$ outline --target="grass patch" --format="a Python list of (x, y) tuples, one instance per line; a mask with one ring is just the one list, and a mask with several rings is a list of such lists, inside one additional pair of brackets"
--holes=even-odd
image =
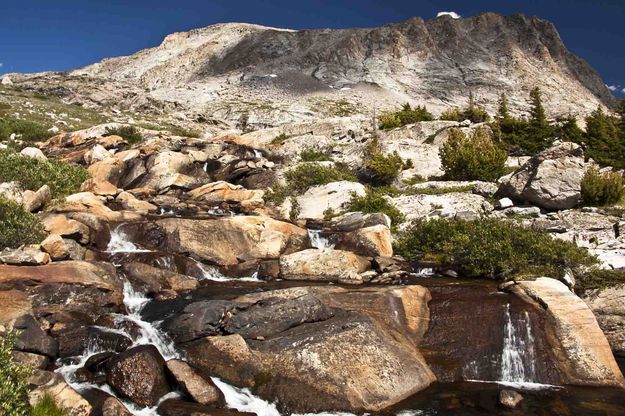
[(7, 150), (2, 150), (0, 153), (0, 182), (6, 182), (15, 181), (19, 182), (24, 189), (36, 191), (42, 186), (46, 184), (50, 186), (53, 198), (60, 198), (79, 191), (81, 185), (88, 177), (87, 170), (82, 167), (57, 160), (50, 160), (46, 161), (33, 158), (25, 157), (17, 153)]
[(7, 247), (12, 248), (16, 248), (25, 244), (35, 244), (41, 242), (45, 236), (44, 228), (41, 222), (37, 216), (24, 210), (21, 205), (0, 195), (0, 249)]
[(485, 277), (503, 280), (522, 275), (543, 275), (556, 278), (563, 277), (565, 268), (571, 268), (576, 275), (597, 264), (597, 259), (582, 248), (577, 247), (574, 243), (555, 239), (546, 233), (524, 228), (511, 222), (492, 219), (467, 221), (442, 219), (415, 220), (409, 228), (400, 234), (395, 247), (397, 253), (412, 261), (434, 261), (453, 269), (465, 277)]
[(375, 213), (385, 213), (391, 220), (392, 228), (396, 230), (396, 226), (404, 222), (406, 217), (394, 206), (384, 198), (384, 194), (374, 189), (368, 189), (366, 195), (364, 196), (353, 195), (348, 211), (352, 212)]
[(66, 414), (56, 403), (56, 402), (52, 396), (46, 394), (33, 408), (32, 411), (31, 416), (66, 416)]
[(8, 140), (12, 134), (18, 135), (21, 140), (29, 142), (44, 141), (51, 137), (52, 133), (47, 131), (48, 127), (45, 125), (32, 121), (20, 119), (19, 119), (7, 115), (0, 117), (0, 140)]
[(113, 136), (113, 135), (122, 137), (126, 141), (131, 145), (139, 143), (143, 140), (143, 136), (135, 126), (122, 126), (118, 127), (107, 127), (104, 136)]
[(324, 161), (332, 161), (332, 158), (327, 154), (311, 148), (308, 148), (303, 150), (300, 154), (301, 160), (305, 162)]

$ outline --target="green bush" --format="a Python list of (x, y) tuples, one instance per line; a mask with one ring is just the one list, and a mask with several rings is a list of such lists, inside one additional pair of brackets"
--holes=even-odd
[(622, 174), (612, 171), (601, 173), (594, 167), (588, 169), (583, 178), (581, 184), (581, 188), (582, 204), (589, 206), (602, 206), (614, 204), (620, 201), (624, 195), (625, 191)]
[(139, 143), (143, 140), (143, 137), (139, 130), (134, 126), (121, 126), (119, 127), (107, 127), (104, 136), (114, 136), (112, 135), (120, 136), (130, 144), (134, 144)]
[(81, 185), (88, 177), (87, 171), (82, 167), (57, 160), (41, 160), (34, 158), (25, 157), (17, 153), (6, 150), (0, 150), (0, 182), (6, 182), (15, 181), (19, 182), (24, 189), (36, 191), (42, 186), (46, 184), (50, 186), (53, 198), (59, 198), (79, 191)]
[(434, 120), (433, 115), (429, 112), (425, 106), (418, 106), (413, 108), (407, 103), (402, 106), (401, 111), (383, 113), (379, 118), (379, 129), (389, 129), (424, 121), (430, 121)]
[(315, 163), (301, 163), (296, 168), (286, 171), (285, 176), (288, 187), (296, 193), (300, 194), (305, 192), (311, 187), (339, 181), (351, 181), (356, 182), (357, 178), (349, 168), (343, 164), (337, 163), (332, 166), (326, 166)]
[(586, 133), (584, 138), (585, 150), (586, 156), (593, 159), (599, 164), (612, 166), (618, 169), (625, 169), (625, 139), (625, 131), (622, 126), (621, 121), (623, 117), (619, 118), (606, 114), (600, 107), (586, 118)]
[(484, 130), (480, 128), (474, 131), (473, 135), (470, 139), (460, 129), (451, 129), (449, 133), (449, 138), (441, 148), (439, 152), (443, 168), (446, 177), (452, 180), (475, 180), (494, 181), (503, 175), (505, 168), (505, 164), (507, 157), (506, 151), (497, 146), (490, 138)]
[(577, 247), (574, 243), (555, 239), (546, 233), (524, 228), (511, 222), (493, 219), (465, 221), (459, 220), (433, 219), (428, 221), (424, 220), (416, 220), (400, 235), (396, 244), (396, 252), (411, 261), (436, 261), (457, 271), (464, 277), (486, 277), (504, 279), (525, 274), (545, 275), (556, 278), (563, 276), (565, 268), (571, 268), (576, 275), (587, 268), (596, 264), (597, 259), (589, 254), (585, 249)]
[(617, 270), (608, 270), (594, 269), (576, 276), (576, 280), (575, 291), (580, 295), (584, 295), (586, 292), (597, 289), (604, 289), (615, 286), (625, 285), (625, 272)]
[(272, 140), (270, 143), (270, 144), (277, 145), (281, 145), (285, 143), (290, 137), (284, 133), (281, 133), (273, 139)]
[(7, 115), (0, 117), (0, 140), (8, 140), (12, 134), (21, 135), (21, 140), (29, 142), (44, 141), (51, 137), (52, 133), (48, 131), (48, 127), (44, 125), (31, 121), (18, 119)]
[(464, 109), (459, 109), (455, 108), (446, 110), (441, 114), (439, 118), (440, 120), (461, 122), (465, 120), (469, 120), (473, 123), (481, 123), (486, 122), (490, 120), (490, 115), (482, 108), (475, 105), (468, 105), (470, 106)]
[(43, 225), (37, 216), (25, 211), (21, 205), (0, 195), (0, 250), (6, 247), (15, 248), (25, 244), (33, 244), (41, 242), (45, 236)]
[(66, 414), (56, 403), (56, 402), (52, 396), (46, 394), (34, 407), (32, 410), (31, 416), (66, 416)]
[(458, 122), (463, 121), (463, 119), (461, 115), (461, 111), (457, 108), (451, 108), (446, 110), (442, 113), (441, 114), (439, 118), (440, 120), (449, 121), (453, 121)]
[(383, 186), (392, 184), (397, 178), (404, 166), (404, 162), (403, 161), (397, 152), (387, 156), (379, 152), (375, 152), (367, 157), (365, 161), (364, 178), (365, 181), (375, 186)]
[(324, 161), (332, 161), (332, 158), (326, 154), (317, 150), (311, 148), (303, 149), (300, 155), (301, 160), (305, 162)]
[(384, 213), (390, 218), (393, 228), (405, 221), (405, 216), (394, 206), (384, 198), (384, 194), (378, 191), (372, 189), (368, 189), (366, 195), (364, 196), (353, 195), (349, 205), (349, 211), (353, 212), (374, 213)]
[(26, 380), (32, 372), (29, 368), (18, 364), (14, 362), (12, 354), (14, 345), (17, 337), (17, 333), (9, 333), (5, 335), (0, 335), (0, 416), (30, 416), (31, 410), (28, 399), (28, 386)]

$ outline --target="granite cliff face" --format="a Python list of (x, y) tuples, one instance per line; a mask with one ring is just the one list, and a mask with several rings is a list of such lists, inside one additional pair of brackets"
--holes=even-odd
[(376, 28), (358, 29), (283, 30), (247, 24), (220, 24), (167, 36), (161, 45), (125, 57), (113, 58), (64, 74), (42, 74), (14, 77), (14, 82), (60, 95), (71, 100), (89, 105), (116, 105), (119, 109), (173, 111), (181, 110), (227, 121), (231, 124), (250, 123), (262, 127), (326, 116), (366, 113), (393, 107), (404, 101), (427, 105), (436, 112), (466, 103), (470, 93), (493, 112), (499, 95), (504, 91), (510, 98), (512, 109), (521, 113), (526, 110), (529, 90), (536, 85), (541, 87), (552, 116), (571, 114), (586, 114), (600, 104), (612, 106), (614, 98), (590, 65), (567, 50), (554, 26), (547, 21), (522, 15), (504, 16), (486, 12), (478, 16), (459, 19), (444, 16), (426, 21), (420, 18)]

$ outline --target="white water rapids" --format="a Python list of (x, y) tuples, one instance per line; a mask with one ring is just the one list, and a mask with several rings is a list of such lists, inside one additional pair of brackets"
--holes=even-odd
[(308, 229), (308, 233), (309, 239), (313, 248), (322, 249), (334, 249), (334, 244), (330, 243), (329, 239), (325, 238), (326, 237), (321, 236), (321, 230), (316, 230)]

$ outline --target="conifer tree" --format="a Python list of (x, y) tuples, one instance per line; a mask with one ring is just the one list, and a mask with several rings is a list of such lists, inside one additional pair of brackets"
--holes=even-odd
[(530, 124), (536, 128), (543, 129), (548, 127), (548, 123), (545, 110), (542, 103), (542, 94), (538, 86), (531, 90), (530, 95), (531, 102), (530, 119)]
[(500, 120), (508, 120), (511, 118), (508, 107), (508, 101), (507, 97), (505, 93), (502, 93), (499, 103), (498, 111), (497, 114), (497, 118)]

